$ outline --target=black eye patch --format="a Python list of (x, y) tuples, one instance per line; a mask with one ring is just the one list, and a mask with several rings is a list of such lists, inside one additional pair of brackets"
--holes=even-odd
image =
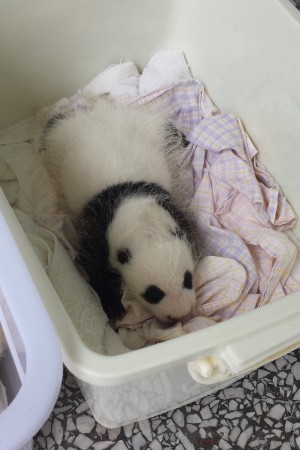
[(192, 273), (190, 271), (186, 271), (184, 275), (183, 287), (187, 289), (191, 289), (193, 288), (193, 284)]
[(160, 302), (165, 296), (165, 294), (161, 289), (154, 285), (150, 285), (142, 295), (143, 298), (148, 302), (152, 304), (156, 304)]
[(117, 252), (117, 257), (118, 261), (122, 264), (128, 263), (130, 260), (132, 256), (131, 251), (127, 248), (123, 248), (125, 249), (119, 249)]

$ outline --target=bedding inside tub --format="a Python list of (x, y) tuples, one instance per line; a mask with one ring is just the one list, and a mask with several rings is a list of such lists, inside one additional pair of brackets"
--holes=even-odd
[[(70, 99), (63, 99), (39, 112), (36, 119), (29, 119), (3, 131), (0, 142), (0, 184), (6, 195), (79, 334), (87, 345), (97, 352), (110, 355), (169, 339), (212, 325), (276, 300), (300, 288), (295, 276), (297, 248), (286, 232), (296, 224), (296, 216), (277, 183), (258, 160), (258, 153), (239, 119), (229, 114), (220, 113), (207, 94), (202, 83), (191, 76), (182, 53), (175, 50), (160, 52), (153, 57), (141, 75), (133, 62), (109, 67)], [(73, 262), (75, 236), (72, 224), (61, 208), (55, 190), (38, 154), (43, 128), (53, 114), (77, 108), (92, 108), (98, 96), (108, 94), (112, 101), (124, 105), (133, 105), (153, 113), (164, 112), (171, 115), (176, 126), (186, 137), (187, 147), (179, 168), (187, 183), (188, 194), (202, 234), (205, 256), (198, 265), (195, 278), (197, 303), (190, 317), (184, 322), (179, 322), (171, 327), (161, 323), (128, 297), (124, 296), (123, 303), (127, 310), (125, 317), (114, 325), (116, 332), (112, 330), (96, 295)]]

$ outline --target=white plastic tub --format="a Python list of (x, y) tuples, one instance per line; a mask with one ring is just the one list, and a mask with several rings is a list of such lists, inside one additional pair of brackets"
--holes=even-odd
[[(288, 0), (209, 0), (114, 0), (89, 0), (68, 0), (24, 1), (11, 0), (2, 2), (0, 8), (1, 96), (0, 115), (3, 126), (34, 114), (40, 107), (73, 93), (111, 63), (119, 62), (121, 58), (134, 61), (143, 67), (156, 50), (169, 47), (183, 49), (194, 76), (203, 81), (211, 97), (221, 111), (235, 114), (241, 118), (248, 132), (260, 150), (260, 158), (280, 184), (298, 215), (300, 214), (300, 154), (299, 113), (300, 97), (299, 83), (300, 77), (299, 43), (300, 39), (300, 15)], [(25, 260), (59, 339), (64, 363), (76, 377), (96, 419), (106, 426), (113, 427), (154, 415), (200, 397), (232, 381), (253, 369), (299, 346), (300, 293), (296, 293), (281, 301), (207, 329), (164, 343), (118, 356), (109, 357), (96, 354), (83, 344), (54, 290), (42, 270), (21, 229), (15, 224), (7, 203), (0, 197), (1, 212), (10, 217), (8, 225), (14, 229), (14, 237), (21, 249), (26, 248)], [(208, 378), (203, 377), (204, 370), (212, 368), (212, 358), (219, 363)], [(52, 355), (53, 364), (57, 364), (56, 356)], [(295, 232), (300, 237), (299, 224)]]
[[(22, 231), (10, 208), (4, 212), (6, 200), (0, 191), (1, 210), (0, 215), (1, 256), (0, 261), (0, 320), (7, 343), (7, 347), (0, 361), (0, 379), (6, 389), (8, 405), (0, 415), (0, 450), (29, 450), (31, 446), (31, 439), (47, 419), (56, 401), (60, 389), (62, 373), (62, 365), (61, 354), (57, 337), (47, 315), (39, 294), (30, 274), (32, 268), (28, 268), (25, 263), (28, 244), (25, 240), (25, 245), (18, 245), (18, 234)], [(24, 240), (21, 232), (20, 239)]]

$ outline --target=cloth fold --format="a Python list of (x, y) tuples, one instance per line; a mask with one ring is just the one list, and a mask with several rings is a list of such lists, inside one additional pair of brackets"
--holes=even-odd
[(123, 353), (129, 350), (123, 344), (119, 337), (112, 329), (109, 325), (109, 321), (103, 311), (97, 295), (79, 273), (77, 269), (63, 246), (59, 242), (57, 236), (52, 232), (46, 229), (39, 227), (26, 215), (19, 211), (15, 211), (17, 217), (39, 259), (64, 306), (78, 333), (85, 344), (93, 351), (103, 354), (111, 355)]

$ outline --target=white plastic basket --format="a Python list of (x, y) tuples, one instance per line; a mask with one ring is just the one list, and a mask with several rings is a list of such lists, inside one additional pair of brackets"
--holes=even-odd
[[(16, 235), (20, 232), (21, 228), (10, 209), (4, 214), (1, 205), (0, 222), (1, 249), (0, 268), (0, 320), (7, 343), (7, 348), (0, 362), (0, 378), (7, 389), (8, 407), (0, 414), (0, 448), (4, 450), (29, 449), (31, 444), (31, 439), (47, 419), (55, 403), (60, 389), (62, 374), (62, 365), (61, 354), (58, 341), (42, 302), (38, 291), (33, 281), (25, 262), (26, 258), (26, 245), (18, 246)], [(2, 192), (0, 192), (0, 203), (6, 202)]]
[[(0, 87), (1, 98), (0, 115), (3, 126), (35, 113), (38, 108), (73, 93), (108, 65), (124, 58), (144, 66), (154, 52), (162, 48), (180, 48), (184, 50), (194, 76), (202, 80), (212, 98), (221, 111), (239, 116), (259, 149), (261, 158), (283, 189), (298, 215), (300, 211), (300, 179), (299, 90), (300, 68), (299, 50), (300, 28), (299, 12), (286, 0), (229, 0), (222, 2), (215, 0), (129, 0), (123, 1), (91, 0), (88, 4), (82, 0), (48, 0), (42, 3), (32, 0), (25, 2), (14, 0), (0, 6), (0, 51), (4, 52), (6, 64)], [(15, 240), (27, 266), (29, 280), (34, 280), (30, 289), (38, 289), (33, 308), (45, 307), (59, 339), (64, 363), (76, 377), (96, 419), (106, 426), (113, 427), (154, 415), (205, 395), (269, 361), (299, 346), (300, 294), (296, 293), (253, 312), (178, 339), (118, 356), (109, 357), (96, 354), (83, 344), (61, 303), (4, 199), (0, 195), (0, 208), (10, 228), (2, 231)], [(12, 306), (20, 292), (12, 290), (8, 304), (18, 329), (23, 331), (25, 319)], [(9, 269), (5, 260), (1, 260), (0, 270), (1, 280), (15, 279), (16, 263)], [(226, 369), (206, 378), (201, 375), (214, 358)], [(60, 370), (59, 355), (55, 352), (43, 356), (55, 366), (55, 379)], [(9, 427), (9, 410), (0, 420), (0, 427)], [(22, 336), (28, 350), (33, 346), (24, 329)], [(40, 361), (35, 368), (36, 379), (43, 378), (38, 367), (45, 369)], [(27, 309), (29, 324), (34, 309)], [(298, 224), (295, 234), (300, 237)]]

